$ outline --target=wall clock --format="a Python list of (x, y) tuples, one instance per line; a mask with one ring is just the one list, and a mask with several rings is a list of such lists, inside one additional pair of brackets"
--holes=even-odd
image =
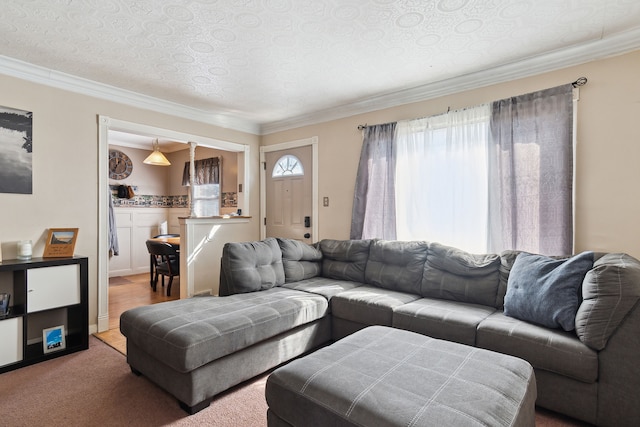
[(113, 149), (109, 149), (109, 179), (121, 180), (127, 178), (131, 174), (133, 167), (131, 159), (127, 155), (121, 151)]

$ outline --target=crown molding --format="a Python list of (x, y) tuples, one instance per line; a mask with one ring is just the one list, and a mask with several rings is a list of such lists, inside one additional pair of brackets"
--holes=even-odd
[(619, 33), (597, 40), (543, 54), (512, 63), (408, 89), (370, 97), (351, 103), (283, 120), (265, 123), (260, 126), (260, 134), (264, 135), (343, 118), (401, 105), (427, 100), (464, 91), (532, 76), (618, 55), (640, 49), (640, 28)]
[(417, 102), (552, 71), (630, 52), (640, 48), (640, 28), (611, 35), (605, 38), (558, 50), (489, 69), (411, 88), (365, 98), (355, 102), (282, 120), (261, 124), (240, 118), (231, 114), (211, 112), (167, 101), (49, 69), (0, 55), (0, 73), (37, 83), (118, 103), (257, 135), (264, 135), (343, 118), (401, 105)]
[(252, 134), (259, 134), (259, 124), (225, 114), (206, 111), (144, 95), (131, 91), (100, 83), (32, 64), (5, 56), (0, 55), (0, 73), (36, 83), (109, 101), (179, 117)]

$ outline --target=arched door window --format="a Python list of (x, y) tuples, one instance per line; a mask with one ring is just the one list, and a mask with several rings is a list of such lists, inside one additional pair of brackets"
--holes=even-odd
[(304, 169), (301, 162), (297, 157), (293, 155), (288, 154), (281, 157), (275, 164), (272, 173), (272, 177), (300, 176), (304, 175)]

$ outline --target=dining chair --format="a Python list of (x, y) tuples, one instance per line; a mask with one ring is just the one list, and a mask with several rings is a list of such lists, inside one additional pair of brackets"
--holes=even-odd
[(165, 275), (169, 277), (169, 280), (167, 288), (167, 296), (170, 296), (173, 277), (180, 275), (179, 260), (179, 253), (171, 244), (164, 242), (160, 242), (151, 240), (147, 240), (146, 243), (151, 258), (153, 279), (151, 285), (154, 291), (156, 292), (159, 276), (162, 276), (161, 281), (163, 288), (164, 286)]
[[(153, 255), (150, 255), (150, 285), (153, 289), (154, 285), (154, 275), (155, 273), (154, 268), (154, 264)], [(180, 234), (168, 233), (170, 234), (164, 233), (166, 234), (159, 234), (152, 237), (153, 239), (160, 238), (169, 238), (180, 237)], [(155, 292), (155, 287), (154, 290)]]

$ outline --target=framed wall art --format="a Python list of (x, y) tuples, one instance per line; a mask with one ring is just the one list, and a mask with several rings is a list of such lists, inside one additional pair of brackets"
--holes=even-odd
[(78, 228), (51, 228), (49, 230), (43, 255), (44, 258), (51, 257), (73, 257), (75, 245), (78, 233)]
[(33, 142), (32, 137), (32, 112), (0, 106), (0, 193), (32, 194), (33, 190), (32, 157)]

